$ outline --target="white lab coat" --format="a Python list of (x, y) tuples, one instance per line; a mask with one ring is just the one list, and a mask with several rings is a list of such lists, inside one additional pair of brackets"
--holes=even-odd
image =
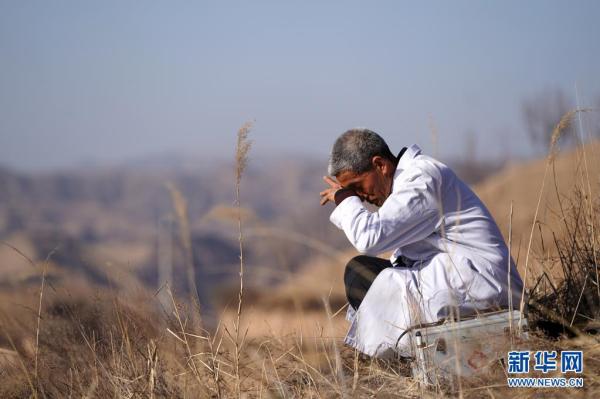
[(376, 277), (357, 311), (349, 307), (347, 318), (351, 323), (345, 342), (367, 355), (385, 357), (395, 353), (410, 354), (408, 335), (397, 341), (403, 331), (412, 325), (437, 321), (447, 315), (449, 306), (457, 307), (461, 315), (472, 314), (478, 310), (509, 306), (509, 285), (513, 308), (518, 308), (522, 289), (522, 281), (511, 258), (509, 263), (508, 249), (494, 220), (479, 198), (444, 164), (423, 154), (417, 145), (411, 145), (402, 156), (395, 172), (391, 194), (376, 212), (368, 211), (357, 196), (348, 197), (337, 206), (330, 216), (330, 221), (343, 231), (354, 247), (362, 254), (373, 255), (393, 250), (390, 260), (393, 264), (401, 256), (414, 260), (412, 267), (395, 267), (385, 269)]

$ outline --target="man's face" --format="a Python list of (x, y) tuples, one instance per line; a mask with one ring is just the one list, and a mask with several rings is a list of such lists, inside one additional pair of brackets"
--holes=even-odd
[(380, 207), (388, 197), (391, 191), (394, 171), (396, 166), (388, 160), (378, 156), (374, 156), (372, 161), (373, 167), (369, 170), (360, 174), (349, 171), (340, 172), (336, 177), (341, 186), (345, 188), (349, 188), (353, 190), (357, 193), (361, 200)]

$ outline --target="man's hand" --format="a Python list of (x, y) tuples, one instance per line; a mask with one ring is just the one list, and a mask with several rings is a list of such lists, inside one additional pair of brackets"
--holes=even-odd
[(330, 188), (327, 189), (320, 192), (321, 199), (320, 201), (320, 205), (324, 205), (328, 202), (335, 202), (334, 198), (335, 196), (335, 192), (342, 188), (340, 184), (330, 177), (325, 175), (323, 178), (326, 183), (330, 185)]

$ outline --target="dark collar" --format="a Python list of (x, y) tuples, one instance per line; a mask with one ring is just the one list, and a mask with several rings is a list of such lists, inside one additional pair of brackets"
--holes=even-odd
[(404, 153), (406, 152), (407, 148), (408, 147), (403, 147), (399, 153), (396, 159), (396, 168), (393, 176), (392, 185), (392, 190), (393, 192), (393, 187), (394, 181), (398, 168), (399, 162)]
[(401, 158), (406, 151), (407, 149), (407, 147), (403, 147), (399, 153), (396, 159), (396, 163), (398, 164)]

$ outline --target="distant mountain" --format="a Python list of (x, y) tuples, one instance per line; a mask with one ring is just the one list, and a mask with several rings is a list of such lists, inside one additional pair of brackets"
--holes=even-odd
[[(233, 163), (217, 162), (210, 164), (172, 161), (168, 157), (150, 162), (140, 161), (116, 167), (55, 172), (42, 174), (28, 174), (0, 168), (0, 239), (12, 243), (15, 237), (25, 235), (33, 248), (29, 256), (41, 261), (53, 250), (52, 261), (68, 275), (83, 275), (93, 284), (124, 284), (124, 281), (108, 281), (106, 275), (111, 268), (117, 267), (136, 276), (141, 284), (156, 288), (160, 285), (160, 259), (168, 255), (172, 270), (170, 281), (182, 295), (188, 287), (179, 227), (167, 183), (177, 188), (186, 200), (193, 247), (193, 261), (198, 288), (204, 300), (223, 285), (235, 284), (238, 265), (237, 227), (230, 217), (224, 217), (213, 209), (231, 209), (234, 202)], [(319, 193), (322, 189), (323, 162), (301, 158), (287, 157), (283, 159), (252, 159), (242, 181), (242, 206), (254, 216), (245, 222), (246, 248), (245, 258), (248, 265), (248, 281), (254, 279), (277, 281), (282, 278), (281, 270), (294, 270), (313, 256), (315, 249), (296, 241), (287, 240), (284, 234), (254, 234), (252, 228), (277, 228), (341, 247), (346, 245), (344, 237), (328, 221), (330, 207), (319, 207)], [(0, 287), (5, 276), (2, 270), (15, 270), (7, 266), (0, 269)], [(24, 277), (22, 281), (37, 284), (37, 280)]]

